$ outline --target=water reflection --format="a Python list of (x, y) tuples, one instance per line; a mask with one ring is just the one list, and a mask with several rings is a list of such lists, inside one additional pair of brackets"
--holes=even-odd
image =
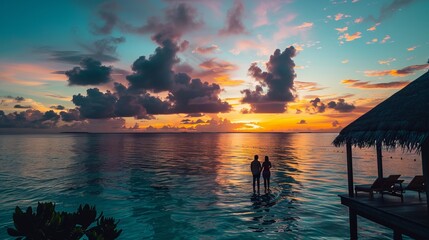
[[(106, 215), (121, 219), (120, 226), (124, 230), (122, 239), (163, 238), (202, 238), (207, 239), (228, 238), (257, 238), (304, 239), (326, 237), (343, 239), (348, 237), (347, 209), (341, 206), (337, 195), (346, 191), (345, 154), (342, 149), (334, 148), (331, 143), (336, 134), (110, 134), (26, 136), (0, 136), (0, 145), (0, 228), (11, 224), (11, 212), (16, 205), (24, 206), (35, 205), (39, 201), (55, 201), (61, 210), (72, 211), (80, 203), (96, 204)], [(271, 177), (272, 190), (271, 195), (253, 199), (250, 165), (254, 154), (269, 156), (273, 166)], [(399, 174), (412, 177), (421, 173), (421, 162), (411, 160), (419, 156), (397, 152), (385, 152), (385, 174)], [(354, 164), (356, 182), (369, 182), (376, 176), (375, 150), (371, 149), (354, 150)], [(383, 232), (378, 226), (359, 220), (364, 238), (390, 239), (390, 232)], [(0, 231), (0, 239), (7, 238), (5, 231)]]

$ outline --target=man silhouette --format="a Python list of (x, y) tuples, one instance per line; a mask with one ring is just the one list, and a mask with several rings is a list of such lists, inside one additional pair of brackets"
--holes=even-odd
[(254, 160), (252, 161), (250, 166), (253, 177), (253, 193), (256, 194), (255, 187), (255, 182), (257, 182), (257, 186), (258, 194), (260, 194), (260, 180), (261, 168), (261, 164), (258, 160), (258, 155), (254, 155)]

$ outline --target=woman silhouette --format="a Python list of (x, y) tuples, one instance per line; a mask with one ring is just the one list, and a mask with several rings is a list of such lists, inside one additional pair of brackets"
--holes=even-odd
[(263, 176), (264, 182), (265, 193), (267, 193), (267, 186), (268, 188), (268, 193), (270, 190), (270, 169), (272, 166), (268, 156), (265, 156), (265, 160), (262, 164), (262, 168), (261, 171)]

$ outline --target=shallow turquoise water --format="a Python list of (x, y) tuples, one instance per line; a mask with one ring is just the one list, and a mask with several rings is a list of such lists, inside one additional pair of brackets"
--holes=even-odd
[[(346, 192), (346, 169), (344, 148), (334, 148), (331, 143), (336, 134), (269, 134), (231, 133), (207, 134), (80, 134), (34, 135), (0, 135), (0, 239), (7, 239), (6, 226), (12, 226), (12, 213), (15, 206), (36, 206), (38, 201), (55, 201), (59, 210), (73, 211), (82, 203), (96, 204), (98, 210), (121, 220), (119, 226), (124, 231), (120, 239), (277, 239), (348, 239), (348, 210), (341, 205), (338, 195)], [(251, 176), (249, 165), (254, 154), (269, 155), (273, 165), (272, 172), (273, 193), (278, 196), (268, 204), (251, 202)], [(398, 150), (394, 152), (384, 152), (384, 175), (400, 173), (407, 182), (413, 176), (422, 173), (419, 156)], [(355, 182), (372, 182), (377, 173), (374, 148), (354, 151)], [(359, 235), (366, 239), (391, 239), (392, 234), (389, 230), (359, 217)]]

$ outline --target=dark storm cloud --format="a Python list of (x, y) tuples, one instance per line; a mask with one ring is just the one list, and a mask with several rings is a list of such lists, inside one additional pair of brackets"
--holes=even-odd
[(240, 0), (236, 0), (235, 2), (234, 0), (234, 6), (228, 11), (226, 25), (224, 28), (219, 31), (219, 34), (223, 35), (227, 35), (242, 34), (246, 32), (245, 28), (242, 21), (244, 9), (244, 5), (243, 4)]
[[(292, 59), (296, 54), (296, 49), (292, 46), (287, 48), (282, 52), (278, 49), (277, 49), (266, 64), (267, 71), (264, 71), (256, 65), (256, 63), (251, 64), (249, 70), (249, 75), (256, 79), (261, 84), (256, 86), (254, 91), (247, 89), (241, 91), (245, 96), (241, 99), (242, 103), (247, 103), (251, 105), (251, 112), (258, 113), (281, 113), (286, 111), (287, 103), (294, 101), (295, 97), (294, 80), (296, 76), (294, 69), (295, 65), (294, 61)], [(267, 87), (267, 92), (265, 95), (263, 87)]]
[(333, 101), (330, 101), (327, 105), (328, 108), (331, 108), (338, 111), (339, 112), (349, 112), (353, 111), (356, 107), (352, 104), (347, 103), (344, 99), (338, 99), (338, 101), (337, 102)]
[(210, 84), (206, 82), (203, 82), (199, 79), (191, 79), (191, 77), (184, 73), (180, 73), (175, 75), (175, 86), (171, 89), (167, 98), (173, 104), (172, 113), (209, 113), (230, 112), (231, 106), (227, 102), (223, 102), (218, 96), (222, 90), (218, 84)]
[(58, 62), (62, 62), (67, 63), (76, 64), (80, 63), (83, 59), (88, 58), (96, 59), (96, 60), (104, 62), (114, 62), (118, 61), (116, 50), (118, 45), (126, 41), (124, 37), (107, 37), (102, 39), (97, 40), (91, 43), (78, 43), (79, 45), (85, 51), (79, 51), (55, 50), (50, 47), (39, 47), (33, 50), (35, 53), (42, 54), (46, 56), (50, 60)]
[(377, 23), (378, 23), (383, 21), (388, 18), (394, 15), (395, 12), (402, 8), (412, 4), (413, 3), (418, 1), (420, 0), (393, 0), (390, 4), (383, 6), (380, 11), (378, 18), (375, 17), (371, 15), (366, 19)]
[(61, 120), (67, 122), (78, 121), (82, 120), (80, 116), (80, 111), (77, 109), (70, 109), (67, 111), (62, 111), (60, 112)]
[(55, 106), (50, 106), (51, 109), (58, 110), (63, 110), (66, 108), (64, 106), (60, 105), (53, 105)]
[(13, 106), (15, 107), (13, 108), (20, 109), (29, 109), (33, 107), (29, 105), (23, 105), (17, 104)]
[(146, 115), (146, 111), (144, 107), (139, 102), (139, 101), (138, 97), (130, 95), (126, 95), (119, 98), (116, 103), (114, 112), (115, 116), (120, 117), (132, 117), (136, 116), (138, 118), (142, 118)]
[(157, 47), (154, 54), (149, 56), (147, 59), (144, 55), (140, 57), (133, 63), (132, 67), (133, 73), (125, 78), (131, 83), (131, 88), (136, 89), (140, 89), (151, 90), (154, 92), (159, 92), (169, 90), (172, 86), (174, 79), (174, 72), (172, 71), (174, 64), (180, 62), (176, 55), (179, 49), (172, 41), (166, 40), (163, 45), (163, 47)]
[(321, 102), (320, 98), (316, 97), (318, 98), (313, 99), (315, 100), (310, 100), (310, 104), (311, 104), (315, 112), (320, 113), (321, 113), (325, 112), (326, 106), (323, 102)]
[(332, 127), (340, 127), (340, 125), (339, 121), (335, 120), (332, 122)]
[(169, 40), (177, 42), (185, 32), (192, 31), (198, 29), (203, 25), (202, 21), (197, 19), (197, 10), (190, 5), (186, 3), (180, 3), (170, 7), (166, 10), (164, 16), (164, 21), (157, 17), (153, 17), (149, 18), (145, 24), (139, 27), (136, 27), (126, 23), (122, 23), (121, 29), (126, 32), (130, 32), (142, 34), (153, 34), (152, 39), (159, 44), (162, 45), (165, 40)]
[(181, 119), (181, 124), (201, 124), (206, 123), (205, 121), (201, 119), (196, 119), (198, 120), (194, 121), (190, 119), (183, 119), (182, 121)]
[(105, 93), (101, 92), (97, 88), (87, 89), (87, 97), (80, 94), (76, 95), (73, 95), (72, 101), (78, 108), (80, 112), (81, 117), (92, 119), (96, 119), (109, 118), (114, 117), (115, 105), (117, 98), (109, 91)]
[(113, 31), (112, 30), (117, 23), (118, 21), (118, 17), (116, 13), (118, 9), (118, 7), (116, 3), (112, 2), (109, 2), (101, 4), (97, 12), (98, 17), (104, 22), (100, 25), (94, 24), (92, 24), (92, 29), (95, 34), (105, 34), (103, 35), (109, 34)]
[(191, 114), (187, 114), (185, 117), (189, 118), (200, 117), (204, 116), (204, 114), (200, 113), (189, 113)]
[(81, 61), (80, 66), (82, 67), (75, 67), (71, 70), (65, 72), (65, 75), (68, 77), (69, 85), (80, 85), (84, 86), (89, 85), (99, 85), (107, 83), (111, 80), (110, 75), (112, 70), (111, 67), (103, 66), (102, 67), (101, 62), (90, 58), (86, 58)]
[(22, 112), (16, 112), (10, 113), (6, 115), (3, 111), (0, 111), (0, 128), (51, 128), (55, 126), (59, 118), (58, 114), (51, 110), (43, 113), (38, 110), (29, 109)]
[(18, 96), (14, 98), (16, 100), (14, 101), (20, 102), (25, 100), (25, 98), (23, 97)]

